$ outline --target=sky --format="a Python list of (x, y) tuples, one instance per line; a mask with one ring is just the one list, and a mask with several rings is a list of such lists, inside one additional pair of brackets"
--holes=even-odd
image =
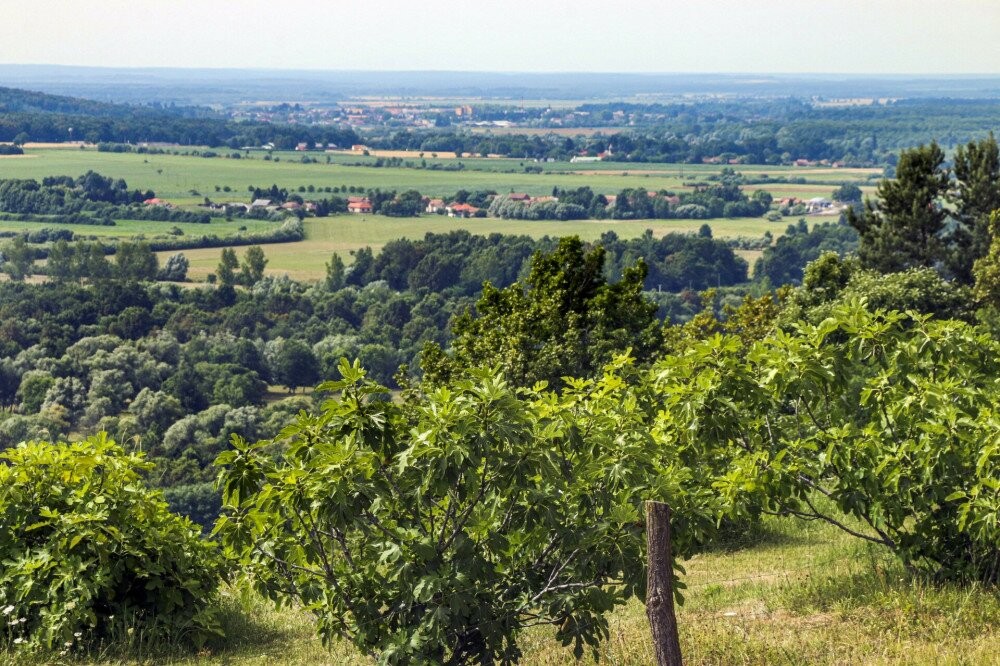
[(578, 0), (3, 0), (0, 6), (0, 64), (48, 64), (129, 67), (187, 67), (337, 70), (426, 70), (526, 72), (658, 72), (960, 74), (1000, 74), (1000, 2), (990, 0)]

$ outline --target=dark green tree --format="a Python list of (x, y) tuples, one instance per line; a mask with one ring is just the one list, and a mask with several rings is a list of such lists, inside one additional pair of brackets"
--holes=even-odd
[(0, 248), (0, 258), (2, 258), (2, 270), (9, 275), (12, 280), (19, 281), (31, 275), (33, 271), (34, 251), (27, 243), (24, 235), (18, 235)]
[(72, 279), (76, 277), (75, 270), (75, 247), (70, 245), (65, 239), (60, 239), (54, 243), (50, 249), (46, 264), (46, 269), (48, 277), (57, 282), (64, 282)]
[(989, 216), (994, 211), (1000, 209), (1000, 150), (992, 131), (988, 138), (957, 147), (954, 158), (955, 185), (951, 198), (959, 225), (955, 235), (955, 245), (952, 264), (952, 269), (956, 276), (964, 282), (972, 282), (972, 268), (975, 261), (988, 253), (992, 237), (990, 231)]
[(344, 263), (339, 254), (333, 254), (330, 261), (326, 265), (326, 286), (329, 291), (336, 291), (342, 288), (345, 284), (345, 275), (346, 271)]
[(454, 323), (454, 352), (449, 358), (434, 343), (425, 348), (422, 366), (432, 384), (464, 368), (499, 367), (509, 381), (520, 386), (530, 386), (539, 380), (558, 386), (564, 376), (590, 377), (616, 354), (629, 347), (640, 362), (649, 361), (659, 346), (661, 337), (655, 306), (641, 295), (647, 267), (641, 261), (625, 270), (619, 283), (609, 284), (604, 277), (605, 250), (599, 246), (587, 249), (578, 237), (561, 238), (558, 248), (550, 253), (535, 253), (527, 281), (500, 290), (486, 283), (474, 314), (468, 311)]
[(115, 277), (121, 280), (137, 282), (142, 281), (150, 281), (155, 279), (158, 271), (158, 262), (156, 256), (147, 243), (122, 241), (118, 246), (115, 256)]
[(314, 384), (319, 379), (319, 363), (312, 351), (306, 344), (298, 340), (289, 340), (284, 342), (276, 356), (271, 373), (274, 380), (284, 386), (294, 392), (297, 388)]
[(230, 287), (237, 282), (236, 270), (240, 266), (235, 251), (231, 248), (224, 248), (221, 253), (220, 262), (217, 268), (216, 273), (218, 280), (221, 285)]
[(949, 213), (942, 205), (942, 199), (947, 192), (949, 184), (949, 173), (943, 168), (944, 152), (934, 142), (900, 153), (895, 179), (882, 181), (878, 186), (876, 200), (866, 199), (862, 212), (848, 209), (847, 220), (860, 234), (858, 253), (864, 267), (886, 273), (921, 267), (932, 267), (940, 270), (945, 269), (949, 256), (946, 222)]
[(246, 252), (240, 269), (239, 282), (250, 287), (263, 279), (265, 268), (268, 262), (263, 250), (260, 246), (255, 245), (248, 248)]
[(861, 188), (857, 185), (853, 183), (844, 183), (833, 191), (831, 198), (835, 201), (845, 203), (858, 203), (862, 201), (863, 195)]

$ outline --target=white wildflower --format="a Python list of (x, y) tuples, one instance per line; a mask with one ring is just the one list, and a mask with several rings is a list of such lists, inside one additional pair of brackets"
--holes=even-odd
[(74, 637), (79, 638), (82, 636), (82, 632), (76, 632), (72, 635), (74, 635)]
[(9, 605), (5, 607), (0, 612), (4, 615), (8, 615), (15, 610), (15, 606), (11, 605)]
[(70, 647), (74, 644), (73, 643), (72, 641), (68, 641), (64, 643), (65, 648), (66, 647)]
[(25, 640), (23, 637), (19, 637), (14, 640), (14, 644), (20, 644), (25, 642)]

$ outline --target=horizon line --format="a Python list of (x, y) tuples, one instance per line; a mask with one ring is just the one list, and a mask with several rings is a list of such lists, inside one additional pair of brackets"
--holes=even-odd
[(475, 74), (556, 76), (563, 75), (688, 76), (763, 76), (786, 77), (887, 77), (944, 78), (953, 77), (1000, 78), (1000, 72), (916, 72), (870, 71), (866, 72), (808, 71), (703, 71), (695, 70), (679, 71), (561, 70), (425, 69), (373, 69), (353, 68), (349, 69), (298, 67), (273, 67), (259, 66), (237, 67), (142, 65), (99, 65), (52, 63), (26, 63), (0, 62), (0, 67), (49, 68), (140, 71), (145, 70), (168, 71), (245, 72), (289, 72), (319, 74), (327, 73), (388, 74)]

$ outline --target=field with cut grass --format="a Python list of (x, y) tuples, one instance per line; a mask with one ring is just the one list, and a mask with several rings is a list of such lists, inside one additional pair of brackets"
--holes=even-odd
[(206, 236), (230, 237), (245, 233), (264, 233), (277, 227), (278, 223), (268, 221), (245, 219), (236, 219), (228, 221), (218, 217), (208, 224), (181, 223), (141, 220), (117, 220), (114, 226), (87, 225), (32, 221), (27, 222), (0, 220), (0, 231), (28, 232), (46, 228), (72, 231), (77, 238), (93, 238), (105, 240), (133, 239), (139, 237), (148, 239), (156, 237), (178, 237), (167, 232), (176, 227), (183, 232), (178, 238), (196, 238)]
[[(535, 237), (577, 235), (586, 240), (595, 240), (609, 230), (624, 238), (638, 237), (648, 228), (658, 237), (670, 232), (694, 233), (705, 223), (710, 224), (716, 238), (759, 238), (768, 230), (776, 237), (782, 235), (790, 221), (770, 222), (765, 219), (668, 220), (628, 220), (528, 221), (491, 218), (463, 220), (434, 215), (411, 218), (391, 218), (379, 216), (340, 215), (326, 218), (309, 218), (305, 220), (306, 239), (300, 242), (267, 244), (262, 246), (268, 259), (267, 274), (284, 275), (301, 280), (319, 280), (325, 275), (325, 265), (334, 253), (340, 254), (346, 264), (351, 262), (350, 251), (369, 246), (376, 251), (389, 241), (401, 238), (420, 239), (427, 233), (446, 233), (453, 230), (464, 229), (476, 234), (500, 233)], [(182, 250), (190, 262), (189, 277), (199, 281), (214, 272), (219, 262), (222, 248)], [(812, 223), (831, 219), (814, 216), (807, 219)], [(163, 252), (159, 254), (161, 265), (172, 252)], [(242, 255), (244, 249), (236, 248), (237, 254)]]
[[(767, 518), (756, 537), (695, 556), (684, 563), (685, 604), (677, 611), (685, 662), (692, 665), (851, 664), (935, 664), (980, 666), (1000, 663), (1000, 597), (995, 590), (951, 585), (934, 585), (911, 578), (897, 563), (886, 555), (831, 527), (789, 518)], [(342, 641), (326, 649), (315, 636), (311, 616), (293, 609), (276, 610), (260, 599), (228, 590), (224, 599), (226, 638), (194, 655), (172, 646), (149, 646), (135, 636), (69, 661), (100, 665), (175, 664), (243, 666), (374, 664)], [(610, 637), (601, 647), (598, 662), (588, 653), (582, 663), (645, 666), (653, 663), (649, 629), (642, 604), (634, 601), (610, 615)], [(576, 665), (571, 649), (559, 645), (549, 627), (532, 628), (522, 639), (525, 666)], [(40, 656), (37, 661), (23, 659), (17, 663), (51, 664)]]

